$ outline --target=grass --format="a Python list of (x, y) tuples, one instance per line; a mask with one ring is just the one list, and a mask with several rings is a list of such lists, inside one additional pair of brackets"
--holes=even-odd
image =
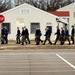
[(54, 49), (68, 49), (66, 50), (71, 49), (75, 49), (75, 45), (66, 45), (68, 44), (64, 45), (59, 45), (59, 42), (57, 43), (58, 45), (35, 45), (35, 41), (33, 40), (31, 41), (31, 45), (22, 45), (24, 46), (20, 45), (15, 45), (16, 41), (14, 40), (9, 40), (9, 45), (2, 45), (0, 46), (0, 50), (22, 50), (20, 49), (25, 50), (37, 50), (37, 49), (41, 50), (45, 50), (49, 49), (47, 50)]

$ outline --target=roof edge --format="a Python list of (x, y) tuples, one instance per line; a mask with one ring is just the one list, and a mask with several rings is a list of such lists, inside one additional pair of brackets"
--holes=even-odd
[(26, 3), (23, 4), (13, 8), (1, 13), (1, 14), (5, 14), (9, 12), (19, 8), (20, 7), (25, 5), (32, 8), (44, 13), (48, 15), (55, 16), (53, 17), (60, 18), (58, 16), (51, 14), (50, 14), (47, 12), (35, 7), (30, 5)]
[(60, 8), (55, 11), (60, 11), (60, 9), (67, 7), (73, 4), (75, 4), (75, 2), (72, 3), (66, 6)]

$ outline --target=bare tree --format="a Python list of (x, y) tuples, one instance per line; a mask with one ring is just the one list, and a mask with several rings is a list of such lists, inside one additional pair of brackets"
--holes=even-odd
[(58, 9), (71, 3), (75, 1), (69, 0), (50, 0), (50, 4), (47, 6), (47, 10), (49, 10), (54, 11)]
[(45, 1), (46, 0), (15, 0), (15, 6), (17, 6), (24, 3), (27, 3), (31, 5), (41, 9), (46, 10), (47, 5)]
[(3, 12), (7, 10), (12, 8), (14, 4), (14, 2), (13, 4), (11, 0), (0, 0), (0, 12)]
[(0, 12), (2, 12), (6, 10), (7, 10), (5, 2), (2, 1), (4, 0), (0, 0)]
[(27, 3), (40, 9), (47, 11), (54, 11), (61, 7), (62, 7), (71, 3), (75, 1), (75, 0), (50, 0), (50, 3), (49, 0), (14, 0), (14, 2), (11, 1), (13, 0), (0, 0), (0, 12), (2, 12), (12, 8), (14, 6), (15, 7), (20, 5), (24, 3)]

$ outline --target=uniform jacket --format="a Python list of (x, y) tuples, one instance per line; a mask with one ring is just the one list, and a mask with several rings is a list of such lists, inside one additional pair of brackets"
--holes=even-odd
[(65, 35), (65, 36), (69, 36), (69, 31), (67, 30), (64, 31)]
[(17, 30), (17, 35), (20, 35), (20, 30)]
[(25, 31), (25, 35), (29, 35), (28, 30), (28, 29), (23, 30)]
[(62, 30), (61, 33), (62, 36), (64, 36), (64, 30)]
[(45, 34), (46, 38), (50, 38), (50, 33), (48, 29)]
[(36, 30), (35, 36), (41, 36), (42, 34), (40, 30)]
[(54, 34), (60, 35), (60, 29), (57, 29), (57, 32)]
[(1, 35), (4, 35), (4, 29), (1, 30)]
[(25, 35), (25, 31), (23, 30), (22, 29), (22, 34), (20, 35), (24, 36)]
[(8, 36), (8, 29), (4, 29), (4, 35)]

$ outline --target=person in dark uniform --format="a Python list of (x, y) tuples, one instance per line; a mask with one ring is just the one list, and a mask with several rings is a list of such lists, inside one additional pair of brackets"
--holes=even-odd
[(27, 38), (28, 44), (31, 44), (29, 37), (29, 33), (27, 28), (25, 27), (27, 26), (24, 26), (25, 34), (25, 42)]
[(70, 27), (72, 27), (71, 36), (72, 44), (74, 44), (74, 34), (75, 30), (73, 25)]
[(69, 32), (67, 28), (68, 27), (65, 27), (64, 34), (65, 34), (65, 38), (64, 43), (67, 39), (69, 43), (68, 45), (71, 45), (69, 37)]
[(1, 32), (1, 44), (4, 44), (4, 27), (2, 27)]
[[(49, 38), (51, 37), (51, 30), (48, 28), (48, 31), (49, 31)], [(51, 40), (50, 40), (51, 41)], [(52, 42), (51, 42), (52, 43)]]
[(8, 44), (8, 30), (6, 26), (4, 28), (4, 39), (6, 44)]
[(39, 30), (40, 42), (43, 43), (43, 40), (41, 40), (42, 33), (39, 27), (36, 28)]
[(27, 45), (27, 43), (25, 39), (25, 31), (23, 26), (22, 28), (22, 35), (21, 33), (22, 39), (22, 45), (24, 45), (24, 41)]
[(64, 43), (64, 30), (65, 29), (61, 28), (61, 45), (65, 44)]
[(16, 44), (20, 44), (20, 32), (19, 27), (17, 27), (17, 31), (16, 40)]
[(57, 28), (57, 32), (54, 34), (57, 35), (54, 45), (56, 45), (56, 43), (59, 39), (60, 41), (60, 30), (58, 25)]
[(41, 36), (41, 32), (39, 28), (39, 27), (36, 28), (35, 37), (36, 45), (39, 45), (41, 40), (40, 37)]
[(46, 30), (45, 36), (45, 40), (43, 45), (45, 45), (46, 41), (48, 40), (50, 45), (52, 45), (52, 42), (50, 40), (50, 34), (51, 36), (50, 31), (48, 27), (44, 30)]

